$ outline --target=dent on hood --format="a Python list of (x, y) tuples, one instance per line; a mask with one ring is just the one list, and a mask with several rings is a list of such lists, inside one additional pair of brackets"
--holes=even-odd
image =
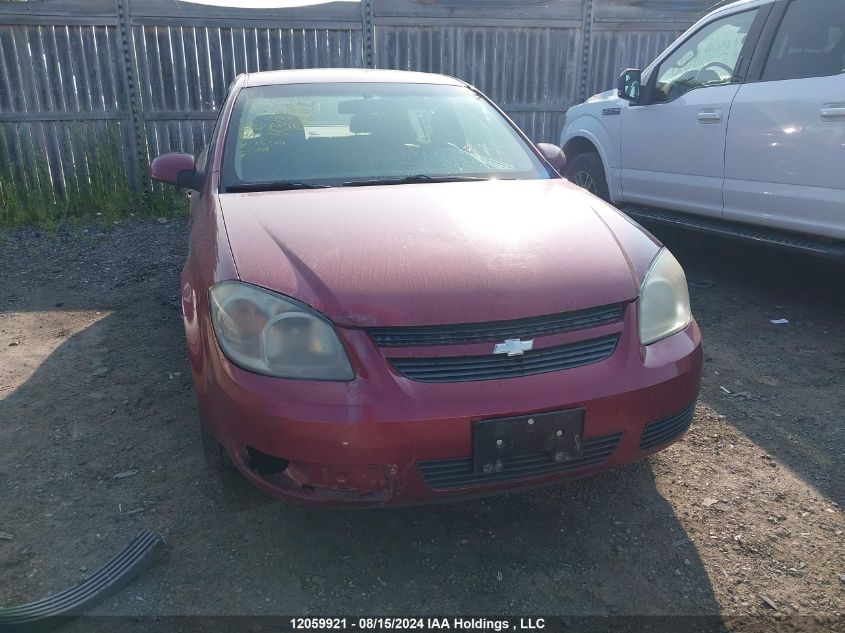
[(651, 263), (662, 247), (662, 243), (648, 231), (629, 217), (614, 207), (595, 197), (592, 203), (592, 208), (614, 236), (627, 260), (634, 280), (639, 288)]
[(377, 325), (377, 320), (371, 315), (348, 310), (336, 298), (332, 291), (312, 268), (308, 265), (264, 223), (260, 221), (258, 223), (265, 232), (270, 240), (278, 247), (290, 264), (297, 279), (299, 290), (289, 289), (281, 289), (284, 293), (313, 304), (317, 308), (326, 313), (341, 316), (336, 320), (363, 327)]

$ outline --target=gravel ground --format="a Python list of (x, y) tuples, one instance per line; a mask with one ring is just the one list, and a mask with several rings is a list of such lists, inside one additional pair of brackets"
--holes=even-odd
[(206, 469), (199, 448), (195, 407), (179, 311), (179, 271), (185, 255), (185, 223), (138, 221), (108, 228), (74, 228), (57, 239), (27, 228), (8, 232), (0, 243), (0, 596), (0, 606), (31, 601), (72, 584), (103, 563), (144, 526), (160, 531), (168, 543), (165, 558), (128, 588), (96, 609), (99, 614), (156, 615), (215, 614), (567, 614), (767, 615), (783, 624), (805, 618), (826, 630), (841, 626), (845, 602), (845, 482), (841, 473), (845, 451), (845, 295), (842, 291), (843, 266), (695, 235), (661, 234), (688, 270), (694, 311), (704, 334), (706, 359), (703, 391), (693, 427), (684, 440), (651, 459), (620, 470), (544, 490), (452, 504), (390, 510), (306, 510), (267, 498), (236, 476), (221, 476)]

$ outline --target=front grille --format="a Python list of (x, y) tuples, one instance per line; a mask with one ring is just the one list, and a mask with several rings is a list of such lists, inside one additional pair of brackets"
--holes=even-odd
[(602, 361), (612, 354), (616, 346), (619, 336), (613, 335), (559, 346), (528, 351), (518, 356), (495, 355), (415, 358), (405, 359), (391, 359), (391, 363), (401, 374), (410, 379), (423, 382), (453, 382), (487, 380), (520, 377), (574, 368)]
[(669, 417), (649, 423), (645, 428), (639, 444), (640, 450), (647, 450), (666, 443), (683, 434), (689, 427), (693, 419), (695, 403), (681, 411)]
[(474, 472), (473, 457), (467, 457), (419, 462), (418, 467), (425, 482), (434, 489), (450, 489), (506, 482), (536, 476), (561, 473), (599, 464), (607, 460), (614, 452), (622, 436), (621, 431), (613, 434), (583, 439), (582, 452), (577, 458), (560, 463), (556, 462), (546, 453), (533, 453), (516, 457), (506, 463), (503, 470), (487, 474)]
[(623, 312), (623, 304), (611, 305), (559, 314), (496, 322), (429, 326), (411, 326), (376, 328), (366, 330), (380, 347), (434, 346), (441, 345), (469, 344), (490, 341), (500, 341), (510, 338), (529, 338), (555, 334), (605, 325), (621, 321)]

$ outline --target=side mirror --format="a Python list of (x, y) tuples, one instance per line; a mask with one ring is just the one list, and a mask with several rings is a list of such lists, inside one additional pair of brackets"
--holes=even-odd
[(562, 173), (565, 168), (567, 160), (564, 151), (557, 145), (546, 143), (538, 143), (537, 147), (545, 159), (551, 164), (554, 169), (560, 173)]
[(153, 161), (150, 168), (151, 179), (165, 183), (180, 186), (199, 191), (202, 186), (203, 176), (197, 172), (194, 158), (191, 154), (177, 153), (169, 153), (157, 157)]
[(642, 74), (640, 69), (626, 69), (620, 76), (618, 80), (618, 96), (627, 101), (635, 103), (640, 101)]

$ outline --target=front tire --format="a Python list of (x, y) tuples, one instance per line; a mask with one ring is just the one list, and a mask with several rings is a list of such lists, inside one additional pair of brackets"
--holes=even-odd
[(572, 182), (606, 201), (609, 201), (609, 190), (602, 162), (598, 152), (586, 152), (577, 155), (568, 163), (566, 170), (566, 177)]

